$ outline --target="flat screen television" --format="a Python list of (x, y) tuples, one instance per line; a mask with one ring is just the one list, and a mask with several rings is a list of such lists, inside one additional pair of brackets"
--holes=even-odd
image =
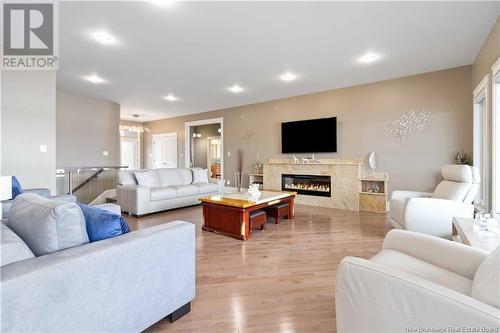
[(301, 121), (285, 122), (281, 124), (282, 153), (328, 153), (337, 152), (337, 121), (336, 117), (329, 117), (331, 118), (326, 118), (306, 120)]

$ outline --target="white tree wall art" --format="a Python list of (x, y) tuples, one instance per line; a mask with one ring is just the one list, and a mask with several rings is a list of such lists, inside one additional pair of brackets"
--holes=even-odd
[(431, 112), (424, 109), (424, 110), (416, 112), (412, 108), (409, 112), (403, 113), (399, 119), (388, 125), (390, 133), (403, 142), (405, 138), (414, 131), (421, 132), (429, 123), (429, 116)]

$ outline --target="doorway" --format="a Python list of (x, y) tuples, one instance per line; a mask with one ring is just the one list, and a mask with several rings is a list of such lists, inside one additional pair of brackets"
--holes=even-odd
[(223, 118), (209, 119), (185, 123), (185, 166), (188, 168), (196, 167), (208, 170), (209, 177), (213, 179), (223, 179), (224, 167), (224, 159)]
[(213, 179), (221, 179), (221, 167), (220, 162), (222, 154), (221, 145), (221, 136), (213, 136), (207, 138), (207, 165), (209, 168), (209, 177)]
[(130, 170), (135, 170), (140, 169), (140, 160), (141, 152), (140, 145), (141, 143), (140, 138), (140, 133), (138, 132), (127, 129), (120, 129), (120, 150), (121, 166), (126, 166)]
[(152, 138), (153, 140), (153, 168), (177, 168), (177, 133), (164, 133), (162, 134), (153, 134)]
[(138, 140), (135, 138), (130, 138), (126, 137), (121, 139), (121, 165), (127, 167), (127, 169), (132, 170), (138, 169)]

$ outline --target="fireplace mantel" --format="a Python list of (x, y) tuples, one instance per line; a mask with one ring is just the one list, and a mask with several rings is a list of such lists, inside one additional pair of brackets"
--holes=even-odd
[(306, 162), (295, 162), (291, 159), (270, 159), (263, 164), (284, 165), (306, 165), (304, 166), (313, 165), (362, 165), (362, 159), (319, 159), (305, 163)]
[(312, 161), (308, 163), (296, 163), (290, 159), (270, 159), (264, 164), (263, 175), (264, 189), (275, 190), (282, 190), (282, 175), (305, 175), (330, 176), (331, 180), (331, 192), (329, 197), (306, 195), (298, 194), (296, 198), (296, 203), (301, 204), (326, 207), (352, 210), (359, 211), (359, 193), (361, 189), (361, 180), (360, 182), (362, 159), (323, 159)]

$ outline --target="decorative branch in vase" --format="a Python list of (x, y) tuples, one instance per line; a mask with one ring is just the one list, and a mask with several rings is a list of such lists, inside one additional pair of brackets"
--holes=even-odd
[(244, 160), (244, 156), (246, 147), (250, 142), (253, 138), (255, 134), (252, 129), (248, 129), (240, 134), (240, 143), (241, 145), (237, 152), (237, 169), (235, 174), (236, 182), (236, 186), (239, 192), (241, 191), (242, 185), (243, 168)]

